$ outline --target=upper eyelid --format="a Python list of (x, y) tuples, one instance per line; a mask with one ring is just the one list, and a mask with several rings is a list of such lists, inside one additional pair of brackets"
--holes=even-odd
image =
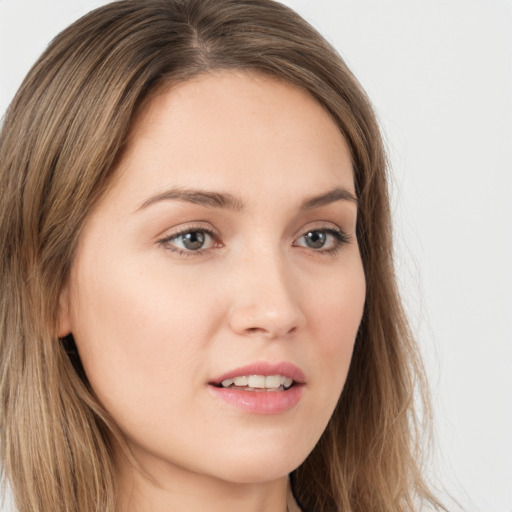
[(309, 222), (296, 231), (294, 238), (297, 238), (305, 234), (310, 231), (335, 231), (339, 233), (348, 235), (346, 231), (340, 226), (336, 223), (331, 221), (313, 221)]
[(164, 242), (166, 239), (167, 241), (175, 239), (181, 237), (190, 233), (201, 232), (206, 234), (212, 238), (214, 241), (216, 237), (215, 233), (209, 230), (205, 229), (193, 229), (191, 230), (187, 230), (175, 233), (168, 236), (164, 238)]
[(211, 235), (215, 235), (216, 233), (215, 231), (207, 228), (185, 228), (185, 229), (177, 231), (174, 233), (169, 235), (168, 238), (173, 238), (181, 236), (189, 233), (200, 232), (206, 233)]
[(211, 225), (207, 226), (197, 224), (197, 225), (191, 224), (193, 225), (186, 225), (182, 227), (178, 227), (165, 230), (162, 234), (158, 236), (158, 240), (167, 240), (189, 233), (198, 231), (208, 233), (214, 237), (218, 237), (220, 232)]

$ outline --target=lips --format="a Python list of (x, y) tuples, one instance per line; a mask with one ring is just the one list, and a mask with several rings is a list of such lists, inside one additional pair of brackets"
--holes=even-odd
[(304, 391), (306, 380), (304, 373), (296, 366), (291, 363), (285, 362), (274, 364), (263, 362), (257, 362), (252, 364), (234, 369), (212, 380), (208, 386), (211, 393), (228, 405), (251, 413), (269, 415), (283, 413), (295, 407), (300, 400)]

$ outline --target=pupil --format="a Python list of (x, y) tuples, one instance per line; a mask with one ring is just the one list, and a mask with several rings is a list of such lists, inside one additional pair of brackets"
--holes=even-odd
[(203, 245), (205, 240), (205, 236), (204, 233), (197, 231), (198, 232), (193, 232), (183, 235), (183, 243), (186, 248), (190, 250), (196, 250), (200, 249)]
[(308, 247), (316, 249), (321, 248), (325, 245), (326, 239), (326, 234), (321, 231), (312, 231), (305, 234), (306, 240), (306, 244)]

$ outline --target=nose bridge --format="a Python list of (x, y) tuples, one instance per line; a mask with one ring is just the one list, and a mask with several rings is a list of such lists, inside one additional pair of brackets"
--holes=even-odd
[(300, 299), (296, 291), (292, 274), (292, 268), (287, 264), (284, 254), (277, 247), (256, 248), (240, 259), (236, 273), (236, 283), (232, 300), (230, 320), (232, 329), (240, 334), (256, 334), (271, 338), (283, 336), (305, 325), (305, 316), (301, 308)]

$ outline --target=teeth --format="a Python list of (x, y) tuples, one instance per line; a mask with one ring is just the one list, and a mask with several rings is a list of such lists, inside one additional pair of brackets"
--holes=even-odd
[(260, 375), (250, 375), (248, 376), (239, 376), (222, 381), (221, 386), (225, 388), (232, 387), (245, 387), (249, 390), (263, 389), (276, 390), (284, 389), (285, 390), (290, 388), (293, 383), (293, 378), (277, 375), (266, 376)]
[(268, 388), (279, 388), (281, 385), (281, 377), (277, 375), (273, 376), (267, 376), (265, 379), (265, 387)]
[(266, 379), (263, 375), (249, 375), (249, 382), (246, 384), (251, 388), (255, 388), (262, 389), (265, 387), (265, 383)]
[(248, 384), (249, 377), (247, 376), (243, 376), (239, 377), (235, 377), (233, 380), (235, 386), (247, 386)]

